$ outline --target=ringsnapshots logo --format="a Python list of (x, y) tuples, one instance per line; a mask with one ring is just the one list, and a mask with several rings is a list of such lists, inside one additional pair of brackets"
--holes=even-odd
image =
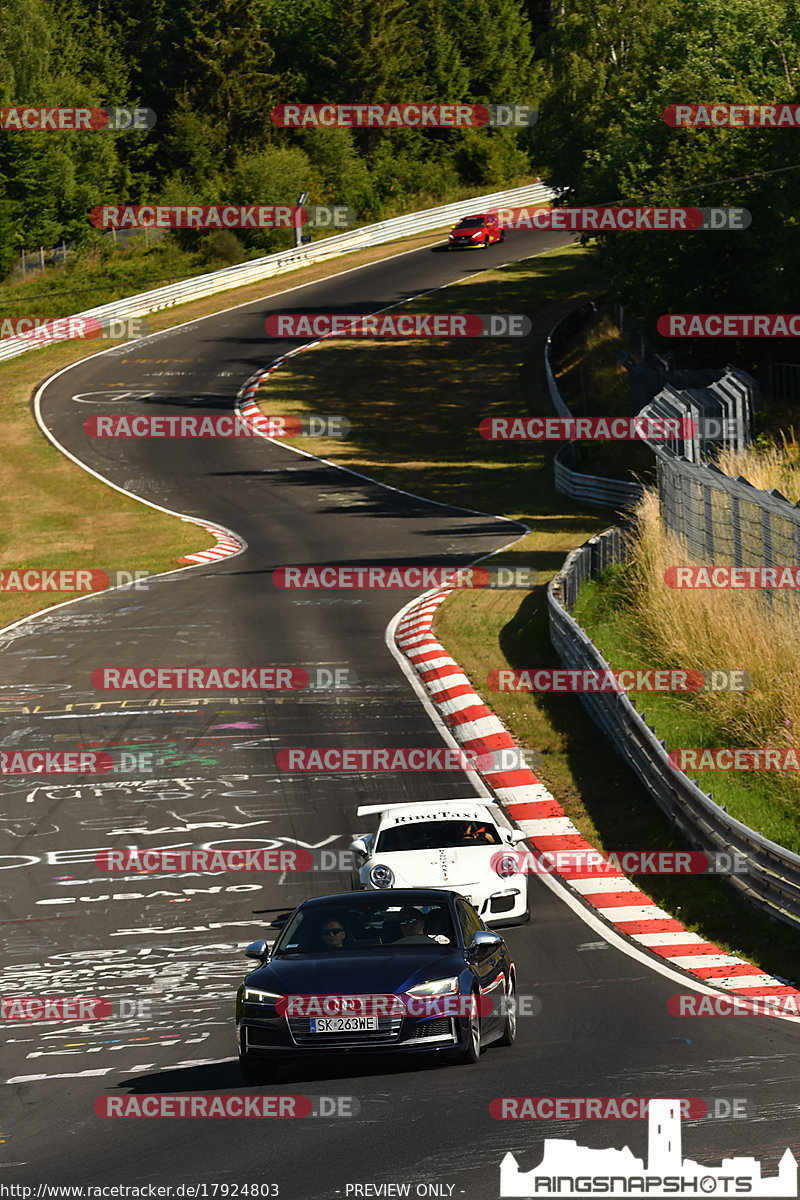
[(575, 849), (540, 851), (505, 849), (499, 850), (492, 855), (491, 866), (495, 873), (504, 878), (517, 874), (533, 875), (554, 874), (592, 878), (625, 875), (744, 875), (749, 873), (749, 861), (745, 855), (731, 852), (666, 851), (637, 850), (613, 851), (603, 855), (596, 849)]
[(500, 1196), (504, 1198), (559, 1197), (582, 1195), (631, 1195), (654, 1197), (717, 1195), (741, 1195), (776, 1198), (797, 1196), (797, 1162), (789, 1148), (783, 1153), (776, 1176), (762, 1178), (760, 1161), (750, 1157), (726, 1157), (720, 1167), (709, 1167), (683, 1157), (681, 1132), (682, 1102), (680, 1098), (651, 1098), (648, 1110), (648, 1161), (634, 1157), (627, 1146), (621, 1150), (592, 1148), (577, 1145), (574, 1140), (544, 1139), (541, 1163), (531, 1170), (521, 1171), (515, 1155), (507, 1151), (500, 1165)]
[(90, 213), (90, 222), (97, 228), (132, 229), (166, 228), (177, 229), (295, 229), (307, 226), (314, 229), (345, 229), (357, 222), (355, 211), (345, 205), (333, 206), (319, 205), (306, 207), (295, 205), (130, 205), (118, 204), (95, 206)]
[(663, 119), (670, 127), (709, 128), (733, 127), (738, 128), (794, 128), (800, 126), (800, 106), (788, 104), (769, 104), (753, 105), (718, 103), (678, 104), (666, 106), (663, 112)]
[(690, 313), (690, 314), (664, 314), (657, 320), (657, 330), (661, 336), (671, 338), (790, 338), (800, 337), (800, 314), (789, 313), (773, 314)]
[(679, 590), (776, 589), (796, 590), (800, 588), (800, 566), (781, 566), (676, 566), (668, 567), (664, 573), (664, 582), (668, 587)]
[(294, 438), (298, 437), (343, 439), (349, 435), (352, 426), (346, 417), (335, 415), (269, 416), (264, 414), (246, 415), (237, 413), (211, 416), (121, 414), (86, 418), (83, 424), (85, 435), (96, 438), (131, 438), (152, 439), (175, 438)]
[(698, 424), (690, 418), (656, 418), (638, 416), (609, 418), (545, 417), (485, 417), (479, 422), (478, 431), (482, 439), (494, 441), (633, 441), (658, 442), (691, 439), (698, 433)]
[(565, 668), (551, 669), (494, 669), (487, 674), (486, 681), (489, 690), (498, 692), (565, 693), (603, 692), (744, 692), (752, 687), (751, 677), (742, 669), (705, 671), (693, 669), (659, 669), (651, 668), (622, 670), (580, 669)]
[(743, 208), (675, 207), (635, 207), (594, 206), (555, 208), (538, 206), (530, 208), (501, 208), (494, 211), (501, 228), (509, 230), (553, 230), (579, 232), (592, 234), (633, 231), (690, 232), (720, 230), (745, 230), (753, 222), (750, 212)]
[(527, 567), (459, 567), (424, 565), (397, 565), (305, 566), (275, 568), (272, 573), (273, 586), (285, 590), (414, 590), (444, 587), (459, 589), (517, 589), (528, 590), (538, 585), (537, 571)]
[(306, 337), (329, 338), (412, 339), (441, 337), (447, 338), (522, 337), (531, 333), (532, 321), (525, 314), (385, 314), (369, 315), (330, 313), (272, 314), (266, 318), (265, 327), (267, 334), (272, 337), (297, 339)]
[(152, 579), (152, 574), (144, 570), (129, 571), (92, 568), (20, 568), (0, 568), (0, 594), (37, 593), (41, 592), (90, 594), (118, 587), (133, 587), (136, 591), (148, 590), (143, 580)]
[(148, 108), (113, 107), (99, 108), (71, 107), (1, 107), (0, 112), (0, 132), (66, 132), (83, 131), (100, 132), (144, 131), (153, 128), (157, 119), (156, 113)]
[(683, 773), (706, 770), (725, 771), (780, 772), (800, 770), (798, 751), (791, 747), (685, 748), (675, 748), (669, 755), (669, 763)]
[(104, 320), (92, 317), (73, 316), (57, 319), (34, 316), (0, 317), (0, 339), (15, 339), (38, 346), (44, 346), (50, 343), (80, 339), (129, 340), (145, 336), (150, 332), (149, 322), (143, 317)]
[(323, 128), (352, 127), (377, 129), (404, 128), (424, 129), (443, 128), (530, 127), (537, 121), (538, 113), (533, 106), (526, 104), (454, 104), (404, 103), (379, 104), (357, 103), (341, 104), (297, 103), (275, 105), (270, 114), (273, 125), (284, 128)]

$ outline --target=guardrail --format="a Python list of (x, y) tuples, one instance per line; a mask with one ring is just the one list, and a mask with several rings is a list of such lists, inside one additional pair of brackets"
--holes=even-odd
[[(75, 314), (75, 318), (99, 320), (104, 328), (112, 321), (141, 316), (168, 307), (260, 281), (307, 264), (455, 223), (466, 212), (493, 208), (545, 204), (555, 198), (556, 194), (540, 182), (517, 188), (469, 198), (435, 208), (401, 216), (349, 231), (297, 248), (293, 248), (169, 285)], [(17, 336), (0, 341), (0, 362), (53, 342), (46, 334), (29, 336)]]
[[(641, 500), (644, 490), (642, 485), (634, 482), (587, 475), (574, 469), (578, 455), (578, 442), (570, 442), (558, 451), (554, 459), (554, 478), (556, 491), (579, 501), (605, 507), (631, 506)], [(572, 311), (552, 328), (545, 342), (544, 359), (545, 371), (550, 399), (559, 416), (570, 418), (574, 415), (562, 397), (552, 367), (552, 356), (554, 342), (581, 325), (597, 307), (597, 300), (593, 300)]]
[[(646, 721), (646, 714), (638, 712), (624, 692), (581, 693), (580, 698), (590, 715), (641, 780), (667, 817), (692, 849), (741, 855), (747, 859), (748, 875), (726, 875), (729, 884), (746, 900), (771, 916), (800, 928), (800, 856), (763, 836), (736, 819), (679, 770), (670, 764), (666, 747)], [(599, 534), (569, 554), (563, 566), (547, 588), (551, 640), (566, 667), (612, 670), (585, 632), (570, 615), (581, 585), (612, 563), (625, 560), (629, 522)]]

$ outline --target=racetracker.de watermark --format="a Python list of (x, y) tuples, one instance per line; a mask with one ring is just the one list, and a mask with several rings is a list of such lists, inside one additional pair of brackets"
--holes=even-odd
[[(526, 1096), (522, 1097), (499, 1097), (492, 1100), (489, 1107), (490, 1115), (497, 1120), (571, 1120), (575, 1121), (596, 1120), (648, 1120), (651, 1101), (656, 1097), (544, 1097)], [(748, 1115), (748, 1101), (743, 1098), (732, 1099), (715, 1097), (685, 1097), (678, 1100), (681, 1120), (716, 1119), (745, 1119)]]
[(96, 1116), (111, 1118), (283, 1118), (334, 1117), (351, 1118), (361, 1110), (358, 1099), (352, 1096), (327, 1096), (244, 1094), (210, 1094), (185, 1093), (176, 1095), (160, 1094), (98, 1097), (93, 1104)]
[(120, 873), (207, 872), (211, 873), (252, 871), (265, 872), (305, 872), (315, 868), (314, 856), (308, 849), (228, 849), (224, 850), (175, 848), (158, 850), (127, 847), (123, 849), (98, 851), (94, 859), (97, 870)]
[(691, 992), (674, 994), (668, 998), (668, 1011), (672, 1016), (683, 1017), (800, 1016), (800, 992), (789, 992), (778, 995), (747, 996), (739, 995), (710, 995)]
[(15, 751), (0, 751), (0, 775), (29, 775), (33, 774), (56, 775), (86, 775), (105, 774), (112, 770), (113, 764), (112, 755), (106, 752), (97, 753), (84, 751), (58, 752), (43, 750)]
[(148, 108), (113, 107), (99, 108), (73, 107), (18, 107), (0, 107), (0, 132), (27, 132), (50, 131), (62, 132), (83, 131), (99, 132), (141, 131), (153, 128), (157, 119), (156, 113)]
[(619, 417), (614, 418), (514, 417), (486, 417), (481, 420), (477, 430), (485, 440), (529, 441), (583, 441), (594, 440), (658, 442), (693, 438), (698, 431), (698, 424), (690, 418), (656, 418), (638, 416), (629, 418)]
[(780, 104), (751, 105), (720, 103), (678, 104), (666, 106), (662, 113), (664, 122), (673, 127), (727, 127), (750, 128), (775, 128), (796, 127), (800, 125), (800, 105)]
[(324, 747), (282, 748), (275, 752), (276, 767), (281, 771), (336, 772), (396, 772), (455, 771), (474, 770), (486, 773), (518, 771), (528, 767), (523, 751), (515, 746), (481, 752), (469, 749), (441, 747), (365, 748), (322, 746)]
[(502, 878), (514, 874), (559, 874), (573, 876), (599, 877), (624, 875), (682, 875), (699, 874), (722, 875), (743, 875), (749, 873), (749, 861), (744, 855), (730, 852), (670, 851), (613, 851), (604, 856), (594, 849), (540, 851), (505, 849), (496, 851), (491, 858), (492, 869)]
[[(496, 1010), (504, 1017), (511, 1006), (505, 994), (498, 1000), (487, 994), (479, 995), (453, 992), (442, 994), (424, 995), (405, 992), (383, 994), (377, 993), (284, 995), (277, 998), (274, 1003), (276, 1013), (287, 1018), (302, 1017), (317, 1020), (341, 1018), (410, 1016), (422, 1018), (488, 1016)], [(527, 1017), (538, 1016), (543, 1009), (540, 997), (529, 994), (515, 994), (512, 1003), (517, 1016)], [(255, 988), (255, 1000), (259, 998)], [(249, 999), (246, 992), (245, 1003)]]
[(752, 686), (750, 676), (743, 669), (705, 671), (694, 669), (660, 669), (652, 668), (623, 670), (577, 669), (564, 668), (552, 669), (532, 669), (496, 669), (489, 672), (486, 679), (487, 687), (494, 692), (576, 693), (591, 692), (744, 692)]
[(668, 567), (664, 573), (664, 582), (669, 588), (690, 590), (741, 589), (800, 589), (800, 566), (678, 566)]
[(497, 209), (493, 211), (501, 228), (510, 230), (531, 229), (559, 230), (592, 233), (639, 231), (660, 231), (683, 232), (719, 230), (743, 230), (751, 226), (752, 216), (745, 208), (642, 207), (584, 206), (572, 208), (550, 208), (546, 207)]
[(152, 574), (144, 570), (129, 571), (88, 568), (69, 569), (51, 568), (0, 568), (0, 593), (44, 592), (67, 593), (93, 593), (117, 587), (132, 585), (135, 590), (147, 590), (142, 580), (152, 578)]
[(0, 1021), (34, 1021), (38, 1022), (103, 1020), (110, 1018), (126, 1019), (134, 1017), (147, 1019), (153, 1016), (154, 1001), (145, 999), (118, 997), (111, 999), (96, 997), (47, 997), (7, 996), (0, 999)]
[(661, 315), (657, 322), (658, 333), (664, 337), (683, 337), (692, 338), (711, 337), (734, 338), (789, 338), (800, 337), (800, 314), (794, 313), (772, 314), (690, 313)]
[(800, 771), (800, 757), (793, 747), (737, 748), (722, 747), (724, 748), (677, 748), (669, 753), (670, 765), (683, 772), (709, 770), (726, 771)]
[(96, 690), (163, 691), (292, 691), (309, 688), (312, 674), (304, 667), (226, 667), (196, 668), (150, 666), (146, 667), (99, 667), (92, 671), (91, 684)]
[(272, 314), (266, 318), (265, 329), (268, 336), (292, 338), (315, 337), (412, 339), (437, 337), (452, 338), (515, 337), (527, 336), (531, 332), (532, 322), (526, 315), (502, 313), (488, 314), (383, 314), (371, 315), (328, 313), (305, 314)]
[(529, 104), (460, 104), (392, 103), (379, 104), (357, 103), (339, 104), (293, 103), (274, 105), (270, 115), (273, 125), (285, 128), (319, 128), (358, 127), (383, 129), (403, 127), (412, 128), (456, 128), (532, 126), (537, 121), (538, 111)]
[(346, 205), (331, 206), (317, 205), (306, 207), (295, 205), (118, 205), (97, 205), (90, 211), (90, 221), (97, 228), (129, 229), (164, 228), (193, 229), (288, 229), (306, 226), (316, 229), (345, 229), (358, 220), (355, 211)]
[(414, 590), (441, 587), (469, 589), (529, 589), (537, 586), (538, 578), (536, 570), (526, 567), (459, 567), (416, 565), (402, 566), (363, 566), (322, 566), (280, 567), (272, 571), (272, 584), (280, 589), (321, 590)]
[(98, 870), (120, 874), (216, 874), (237, 873), (250, 871), (283, 873), (312, 871), (342, 873), (353, 870), (355, 866), (354, 854), (349, 850), (316, 849), (271, 847), (267, 849), (248, 847), (240, 849), (184, 848), (156, 849), (127, 847), (116, 850), (96, 850), (94, 862)]
[(250, 438), (259, 437), (276, 438), (313, 437), (346, 438), (352, 426), (346, 417), (335, 415), (272, 416), (261, 414), (250, 416), (233, 413), (212, 416), (123, 414), (91, 417), (84, 421), (83, 428), (87, 436), (101, 438)]
[(77, 316), (56, 319), (31, 316), (0, 317), (0, 339), (15, 338), (40, 345), (74, 339), (124, 340), (141, 337), (150, 333), (149, 322), (143, 317), (107, 320), (102, 323), (98, 318)]

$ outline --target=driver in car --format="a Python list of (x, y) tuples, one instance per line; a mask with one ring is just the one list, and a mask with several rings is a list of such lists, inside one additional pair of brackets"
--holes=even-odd
[(424, 915), (414, 908), (405, 908), (401, 911), (399, 920), (401, 933), (401, 937), (431, 937), (425, 933), (425, 920)]

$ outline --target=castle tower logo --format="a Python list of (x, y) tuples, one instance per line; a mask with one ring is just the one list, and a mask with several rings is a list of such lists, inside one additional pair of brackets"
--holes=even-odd
[(798, 1196), (798, 1165), (793, 1153), (787, 1148), (781, 1159), (777, 1176), (762, 1178), (760, 1162), (752, 1157), (725, 1158), (719, 1167), (706, 1167), (682, 1156), (680, 1102), (676, 1099), (653, 1099), (649, 1104), (648, 1161), (635, 1158), (629, 1148), (598, 1150), (580, 1146), (573, 1140), (545, 1139), (541, 1165), (522, 1173), (513, 1154), (506, 1153), (500, 1168), (500, 1196), (504, 1198), (576, 1197), (589, 1195), (666, 1197), (741, 1196), (777, 1198)]

